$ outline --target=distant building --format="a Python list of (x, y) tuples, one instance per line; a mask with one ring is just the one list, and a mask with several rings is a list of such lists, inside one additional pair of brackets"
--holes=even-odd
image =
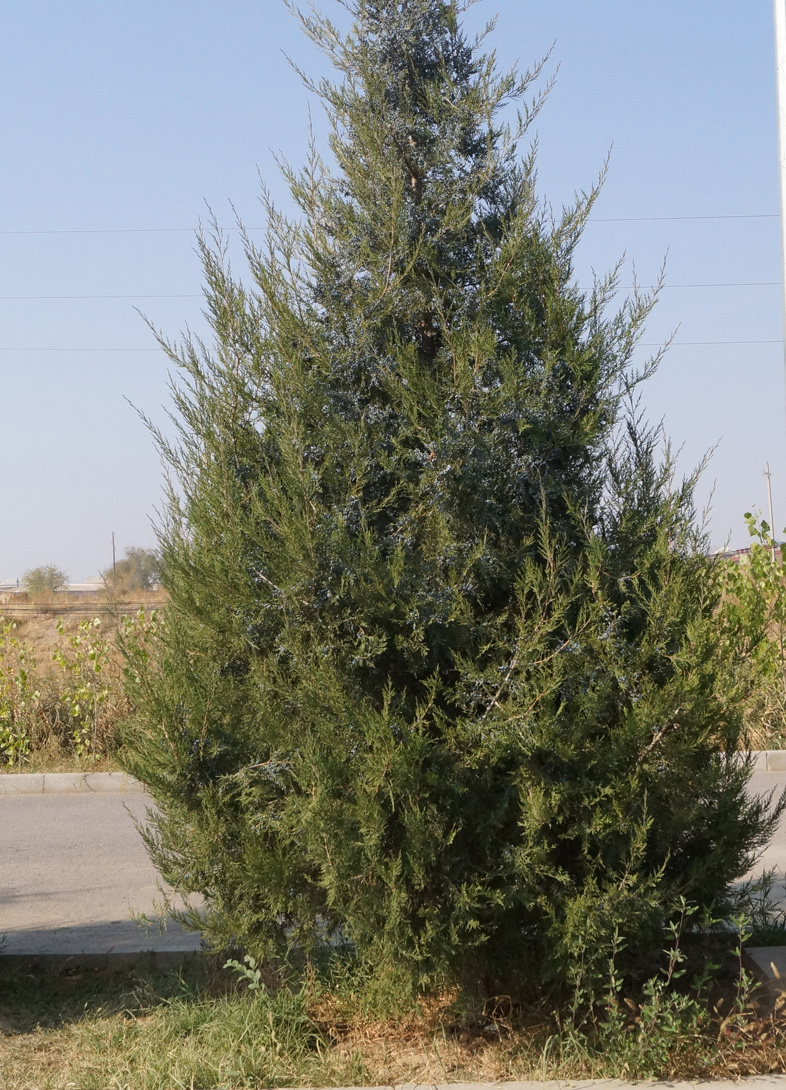
[[(737, 563), (744, 563), (750, 560), (751, 548), (749, 547), (733, 550), (720, 550), (716, 555), (733, 561)], [(776, 545), (775, 550), (775, 559), (778, 563), (782, 563), (782, 545)]]
[(16, 594), (21, 592), (20, 579), (9, 579), (7, 580), (0, 580), (0, 603), (7, 602)]
[[(90, 597), (104, 592), (105, 588), (104, 582), (99, 576), (81, 583), (70, 583), (65, 585), (57, 594), (82, 597)], [(16, 595), (24, 594), (25, 592), (20, 580), (14, 580), (0, 581), (0, 605), (10, 603)]]
[(68, 583), (59, 593), (83, 595), (97, 594), (102, 592), (106, 589), (104, 582), (99, 576), (81, 583)]

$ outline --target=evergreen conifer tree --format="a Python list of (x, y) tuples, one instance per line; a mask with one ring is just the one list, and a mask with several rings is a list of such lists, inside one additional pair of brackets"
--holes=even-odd
[[(177, 439), (157, 437), (174, 480), (160, 537), (167, 624), (152, 648), (130, 648), (128, 677), (139, 713), (127, 736), (126, 767), (148, 783), (161, 812), (149, 842), (165, 879), (205, 896), (209, 936), (262, 954), (344, 938), (373, 966), (393, 968), (416, 985), (452, 978), (574, 978), (620, 943), (654, 950), (682, 900), (723, 911), (730, 887), (769, 834), (775, 816), (745, 794), (749, 765), (737, 755), (741, 718), (712, 623), (718, 592), (692, 518), (691, 481), (677, 487), (652, 435), (624, 402), (637, 380), (630, 359), (652, 300), (637, 295), (610, 313), (614, 274), (586, 294), (574, 283), (571, 260), (596, 193), (591, 191), (553, 223), (535, 193), (534, 160), (516, 149), (541, 100), (524, 103), (536, 73), (503, 75), (461, 31), (458, 0), (341, 0), (355, 20), (347, 35), (316, 14), (300, 15), (305, 30), (330, 55), (341, 81), (315, 85), (332, 119), (332, 174), (314, 151), (304, 171), (286, 171), (301, 217), (291, 222), (268, 203), (267, 245), (246, 244), (250, 287), (231, 276), (221, 236), (201, 242), (213, 343), (163, 341), (181, 376), (173, 385)], [(500, 117), (511, 102), (521, 110), (513, 130)]]

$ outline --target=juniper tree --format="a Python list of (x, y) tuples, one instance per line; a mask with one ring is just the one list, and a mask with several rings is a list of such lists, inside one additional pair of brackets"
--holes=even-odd
[(635, 294), (614, 311), (615, 272), (585, 293), (573, 279), (573, 256), (596, 193), (592, 189), (554, 221), (536, 193), (534, 156), (517, 149), (543, 99), (531, 91), (539, 72), (504, 74), (461, 30), (458, 0), (341, 0), (355, 22), (346, 35), (317, 14), (300, 14), (303, 26), (334, 63), (339, 80), (312, 84), (331, 118), (330, 169), (312, 147), (305, 170), (284, 169), (301, 215), (288, 219), (269, 202), (266, 244), (246, 243), (249, 286), (232, 276), (220, 234), (200, 241), (213, 342), (162, 340), (174, 364), (175, 440), (157, 436), (174, 482), (160, 536), (167, 607), (165, 628), (151, 654), (130, 649), (129, 680), (139, 712), (127, 738), (126, 766), (149, 784), (160, 811), (149, 844), (165, 878), (206, 898), (206, 930), (216, 944), (242, 945), (258, 954), (312, 946), (339, 936), (370, 962), (416, 983), (524, 972), (563, 980), (610, 951), (618, 935), (649, 950), (682, 901), (724, 909), (730, 881), (745, 871), (774, 819), (744, 792), (750, 769), (736, 754), (741, 720), (713, 629), (714, 581), (693, 524), (690, 481), (678, 487), (651, 434), (623, 404), (638, 380), (631, 359), (652, 299)]

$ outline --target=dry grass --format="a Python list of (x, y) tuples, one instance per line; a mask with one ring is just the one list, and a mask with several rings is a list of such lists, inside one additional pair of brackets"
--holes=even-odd
[(11, 974), (0, 980), (0, 1083), (4, 1090), (174, 1090), (224, 1090), (268, 1086), (338, 1086), (563, 1078), (700, 1078), (786, 1072), (786, 1021), (780, 1009), (764, 1016), (751, 1001), (742, 1012), (734, 1007), (735, 984), (731, 981), (708, 1002), (705, 1016), (678, 1021), (674, 1009), (664, 1009), (656, 1022), (643, 1024), (632, 1002), (616, 1029), (608, 1033), (598, 1021), (592, 1033), (563, 1024), (546, 1002), (512, 1005), (505, 997), (475, 1011), (460, 1008), (455, 995), (443, 995), (382, 1021), (353, 1009), (349, 993), (326, 992), (314, 984), (295, 993), (284, 987), (252, 993), (221, 971), (197, 964), (185, 976), (98, 972)]
[[(160, 592), (130, 599), (90, 600), (81, 613), (74, 613), (72, 602), (65, 613), (51, 608), (14, 614), (0, 606), (0, 628), (6, 627), (6, 640), (0, 646), (0, 691), (3, 686), (14, 712), (11, 719), (14, 733), (0, 752), (0, 768), (7, 772), (106, 771), (117, 767), (113, 757), (118, 745), (118, 727), (132, 711), (123, 686), (123, 660), (117, 641), (118, 628), (129, 619), (135, 625), (141, 604), (148, 616), (165, 602)], [(85, 709), (92, 706), (94, 694), (98, 694), (95, 721)], [(90, 665), (93, 648), (101, 665), (99, 674)], [(21, 682), (21, 666), (26, 668), (26, 682)]]
[(52, 674), (56, 672), (54, 666), (50, 666), (54, 650), (61, 641), (57, 628), (60, 622), (67, 633), (75, 631), (82, 620), (100, 617), (103, 635), (111, 638), (116, 632), (122, 616), (136, 613), (141, 608), (148, 612), (162, 608), (166, 602), (166, 596), (160, 591), (110, 598), (102, 594), (79, 600), (62, 601), (56, 595), (49, 599), (32, 603), (23, 603), (15, 608), (14, 603), (0, 605), (0, 617), (13, 622), (16, 626), (15, 635), (33, 648), (42, 669)]
[(36, 773), (74, 773), (113, 772), (120, 771), (120, 767), (114, 755), (99, 754), (95, 759), (92, 755), (81, 756), (58, 744), (56, 740), (50, 738), (47, 744), (34, 748), (22, 764), (15, 764), (10, 767), (0, 766), (0, 773), (9, 775)]

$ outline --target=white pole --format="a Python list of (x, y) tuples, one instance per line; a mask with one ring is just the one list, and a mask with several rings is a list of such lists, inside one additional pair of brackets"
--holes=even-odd
[(770, 527), (770, 538), (772, 542), (771, 549), (771, 558), (774, 563), (776, 556), (775, 531), (774, 526), (772, 496), (771, 483), (771, 476), (769, 462), (766, 462), (765, 475), (767, 481), (767, 485)]
[(780, 181), (783, 300), (784, 344), (784, 373), (786, 377), (786, 0), (774, 0), (775, 47), (778, 119), (779, 172)]

